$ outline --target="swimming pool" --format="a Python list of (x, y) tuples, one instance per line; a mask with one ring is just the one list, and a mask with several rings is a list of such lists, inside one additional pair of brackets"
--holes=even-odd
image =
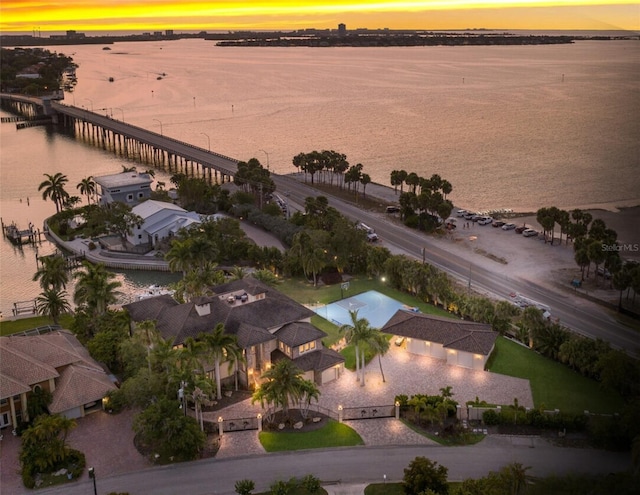
[(381, 329), (397, 311), (399, 309), (413, 309), (396, 300), (373, 290), (326, 305), (315, 310), (318, 315), (339, 326), (352, 323), (349, 311), (358, 311), (358, 318), (366, 318), (369, 322), (371, 327)]

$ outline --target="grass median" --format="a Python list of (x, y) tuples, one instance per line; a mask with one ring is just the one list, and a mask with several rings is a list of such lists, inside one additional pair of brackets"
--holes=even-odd
[(354, 446), (365, 444), (359, 434), (351, 428), (334, 420), (329, 420), (325, 426), (316, 430), (305, 432), (270, 432), (264, 431), (259, 434), (259, 440), (267, 452), (291, 451), (309, 449)]

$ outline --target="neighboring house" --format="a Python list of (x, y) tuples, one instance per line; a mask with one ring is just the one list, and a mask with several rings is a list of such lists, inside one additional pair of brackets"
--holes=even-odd
[(483, 370), (487, 361), (493, 350), (498, 333), (492, 330), (491, 325), (464, 321), (435, 316), (403, 310), (398, 310), (380, 331), (401, 337), (395, 341), (398, 345), (404, 337), (406, 341), (406, 350), (411, 353), (446, 360), (447, 364), (456, 365), (475, 370)]
[[(291, 359), (304, 373), (304, 377), (320, 385), (339, 378), (344, 369), (344, 359), (339, 353), (323, 347), (322, 340), (327, 334), (311, 325), (310, 320), (315, 313), (285, 295), (252, 277), (230, 282), (212, 288), (216, 295), (199, 298), (191, 303), (181, 304), (168, 295), (150, 298), (125, 305), (131, 317), (132, 324), (146, 320), (155, 320), (158, 331), (164, 339), (173, 340), (174, 346), (182, 346), (188, 337), (196, 338), (201, 332), (211, 332), (219, 322), (224, 325), (226, 332), (235, 335), (246, 361), (238, 367), (238, 380), (245, 387), (251, 387), (259, 383), (260, 376), (279, 359)], [(221, 377), (225, 383), (234, 383), (234, 371), (223, 365), (221, 369)]]
[(77, 418), (102, 409), (102, 400), (108, 392), (117, 388), (102, 367), (94, 360), (71, 332), (63, 329), (46, 334), (29, 336), (19, 335), (0, 337), (0, 427), (17, 426), (22, 421), (28, 421), (27, 404), (31, 393), (39, 388), (52, 392), (53, 399), (48, 409), (51, 414), (59, 413), (69, 418)]
[(97, 185), (97, 194), (99, 198), (99, 203), (103, 205), (115, 202), (121, 202), (129, 205), (133, 205), (150, 198), (152, 178), (147, 174), (133, 171), (109, 175), (94, 177), (94, 180)]
[(161, 241), (176, 234), (182, 228), (190, 227), (190, 225), (200, 223), (200, 216), (194, 212), (189, 212), (178, 206), (170, 203), (153, 200), (147, 200), (137, 205), (132, 208), (132, 213), (138, 215), (143, 219), (143, 223), (133, 228), (131, 234), (127, 235), (127, 241), (134, 245), (149, 244), (154, 247)]

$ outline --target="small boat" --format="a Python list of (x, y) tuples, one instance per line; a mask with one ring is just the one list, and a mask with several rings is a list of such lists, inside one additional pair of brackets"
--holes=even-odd
[(149, 286), (141, 292), (134, 294), (134, 300), (138, 301), (146, 299), (163, 295), (172, 295), (176, 292), (174, 290), (170, 290), (154, 284)]
[(114, 82), (114, 78), (113, 77), (109, 77), (109, 82)]

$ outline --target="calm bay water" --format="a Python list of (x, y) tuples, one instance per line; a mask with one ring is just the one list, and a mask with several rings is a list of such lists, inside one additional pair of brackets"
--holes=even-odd
[[(390, 171), (401, 168), (427, 177), (436, 172), (453, 183), (452, 199), (456, 205), (472, 209), (509, 208), (527, 212), (543, 206), (608, 208), (640, 204), (640, 85), (640, 44), (636, 41), (582, 41), (570, 45), (495, 47), (344, 48), (332, 49), (294, 48), (220, 48), (202, 39), (114, 44), (104, 51), (102, 46), (48, 47), (71, 56), (78, 65), (78, 85), (65, 102), (99, 111), (129, 122), (243, 160), (256, 157), (277, 173), (293, 172), (292, 156), (315, 149), (332, 149), (345, 153), (351, 164), (362, 163), (374, 181), (388, 185)], [(55, 211), (53, 204), (43, 202), (36, 190), (45, 173), (63, 172), (69, 176), (70, 192), (83, 177), (117, 172), (130, 163), (41, 127), (17, 131), (12, 123), (0, 125), (0, 204), (3, 221), (41, 225), (44, 218)], [(0, 252), (0, 309), (8, 316), (13, 301), (34, 298), (39, 286), (29, 280), (35, 270), (35, 253), (30, 246), (18, 251), (4, 241)], [(122, 278), (129, 288), (154, 282), (154, 277), (134, 275)], [(41, 252), (55, 248), (44, 245)]]

